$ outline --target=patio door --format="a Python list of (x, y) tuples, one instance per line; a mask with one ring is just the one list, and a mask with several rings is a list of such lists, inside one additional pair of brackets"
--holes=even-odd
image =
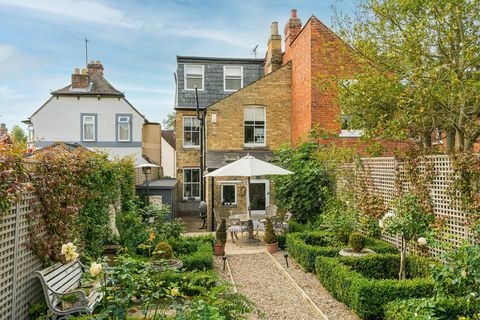
[(269, 204), (269, 180), (251, 180), (249, 196), (250, 196), (251, 213), (254, 214), (264, 214), (266, 208)]

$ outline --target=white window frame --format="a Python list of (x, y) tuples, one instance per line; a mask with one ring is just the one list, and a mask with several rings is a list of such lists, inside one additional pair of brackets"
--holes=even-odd
[[(117, 134), (118, 142), (130, 142), (131, 140), (131, 128), (132, 124), (131, 122), (132, 120), (130, 115), (118, 115), (117, 122)], [(126, 139), (121, 139), (120, 136), (120, 124), (127, 124), (128, 130), (128, 138)], [(121, 122), (120, 118), (128, 118), (128, 121), (126, 122)]]
[[(185, 137), (185, 119), (188, 118), (193, 118), (198, 121), (199, 121), (196, 116), (183, 116), (182, 119), (182, 132), (183, 138), (182, 136), (183, 144), (183, 148), (188, 149), (199, 149), (200, 147), (201, 132), (200, 131), (200, 123), (198, 128), (199, 128), (198, 132), (199, 136), (199, 144), (197, 145), (189, 145), (184, 142), (186, 142)], [(195, 132), (193, 131), (192, 131), (190, 132)]]
[(224, 205), (224, 186), (233, 186), (235, 190), (234, 193), (235, 199), (233, 203), (228, 203), (231, 205), (237, 205), (237, 198), (238, 200), (237, 191), (237, 184), (233, 183), (222, 183), (221, 186), (221, 204)]
[[(85, 142), (95, 142), (96, 140), (97, 133), (96, 130), (96, 119), (95, 115), (82, 115), (82, 141)], [(93, 126), (93, 131), (92, 129), (93, 134), (93, 138), (91, 139), (86, 139), (85, 136), (85, 132), (86, 132), (85, 128), (85, 124), (87, 124), (87, 122), (84, 120), (87, 118), (92, 118), (93, 120), (93, 122), (89, 123), (88, 124), (92, 124)]]
[[(247, 147), (266, 147), (267, 139), (267, 126), (266, 111), (266, 107), (264, 106), (260, 106), (250, 105), (244, 107), (244, 111), (243, 130), (243, 136), (244, 146)], [(263, 109), (264, 117), (264, 139), (263, 143), (249, 143), (245, 142), (245, 120), (246, 110), (250, 108), (257, 108), (255, 109), (261, 108)]]
[[(223, 68), (223, 81), (224, 91), (227, 92), (235, 92), (243, 88), (243, 82), (244, 78), (243, 73), (243, 66), (235, 65), (225, 65)], [(226, 87), (226, 80), (227, 75), (226, 74), (226, 69), (229, 67), (233, 67), (240, 68), (241, 80), (241, 85), (239, 89), (235, 90), (227, 90)]]
[[(199, 200), (202, 192), (201, 187), (201, 181), (202, 177), (200, 175), (200, 168), (198, 167), (186, 167), (188, 168), (183, 168), (183, 189), (182, 193), (184, 201), (185, 200), (191, 200), (189, 199)], [(187, 197), (185, 193), (187, 184), (192, 184), (190, 185), (197, 184), (198, 184), (199, 188), (198, 187), (199, 193), (198, 197)], [(186, 182), (186, 171), (188, 170), (198, 170), (199, 181), (197, 182)]]
[(198, 91), (204, 91), (205, 87), (205, 67), (204, 65), (196, 64), (184, 64), (184, 90), (189, 91), (193, 91), (196, 89), (194, 88), (187, 88), (187, 67), (190, 66), (201, 66), (202, 68), (202, 88), (197, 88)]

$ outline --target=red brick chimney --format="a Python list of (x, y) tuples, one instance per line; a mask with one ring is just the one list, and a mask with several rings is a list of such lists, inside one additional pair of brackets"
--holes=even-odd
[(272, 22), (271, 27), (271, 34), (268, 43), (268, 48), (266, 56), (265, 67), (265, 75), (280, 68), (282, 64), (282, 54), (281, 37), (278, 31), (278, 22)]
[(71, 88), (74, 89), (84, 89), (88, 88), (89, 84), (90, 77), (87, 73), (85, 68), (83, 68), (81, 74), (79, 68), (75, 68), (71, 78), (72, 79)]
[(302, 28), (302, 24), (300, 19), (298, 18), (297, 17), (297, 10), (295, 9), (291, 9), (291, 16), (285, 27), (284, 31), (285, 35), (285, 40), (286, 50), (292, 43), (300, 32)]
[(87, 66), (88, 70), (88, 74), (91, 75), (96, 74), (94, 75), (99, 75), (103, 76), (103, 73), (104, 69), (102, 63), (99, 61), (90, 61)]

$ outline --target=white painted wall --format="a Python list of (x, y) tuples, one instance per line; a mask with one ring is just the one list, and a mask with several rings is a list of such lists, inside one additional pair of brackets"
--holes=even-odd
[[(60, 96), (58, 97), (52, 97), (36, 114), (31, 117), (31, 121), (33, 125), (35, 145), (42, 145), (46, 142), (53, 142), (60, 141), (83, 144), (87, 147), (92, 149), (96, 147), (109, 153), (110, 157), (116, 157), (133, 156), (136, 158), (141, 156), (142, 127), (145, 119), (129, 105), (123, 98), (109, 97), (80, 97)], [(96, 142), (86, 143), (82, 143), (81, 138), (81, 113), (93, 113), (97, 114), (97, 133)], [(116, 114), (123, 114), (132, 114), (132, 142), (116, 143)]]
[(163, 173), (165, 177), (166, 176), (174, 178), (176, 177), (176, 155), (175, 150), (162, 136), (161, 143), (161, 164), (163, 169)]

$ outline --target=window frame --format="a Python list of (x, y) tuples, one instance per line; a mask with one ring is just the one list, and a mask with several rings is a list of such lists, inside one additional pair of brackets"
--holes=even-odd
[[(183, 144), (183, 148), (186, 149), (199, 149), (200, 147), (201, 132), (200, 131), (200, 122), (198, 126), (199, 144), (197, 145), (189, 145), (184, 142), (186, 142), (185, 137), (185, 118), (193, 118), (197, 121), (199, 121), (196, 116), (182, 116), (182, 133), (183, 137), (182, 138)], [(192, 132), (196, 132), (194, 131), (189, 131)]]
[(224, 187), (227, 186), (233, 186), (234, 188), (234, 193), (235, 201), (231, 203), (227, 204), (231, 206), (236, 206), (238, 202), (237, 184), (235, 183), (221, 183), (221, 198), (220, 198), (222, 207), (223, 206), (226, 206), (225, 202), (223, 201), (224, 199)]
[[(244, 107), (243, 131), (244, 139), (244, 147), (248, 147), (252, 148), (257, 147), (266, 147), (267, 141), (267, 121), (266, 116), (267, 116), (266, 112), (266, 108), (265, 106), (257, 105), (250, 105)], [(245, 125), (246, 110), (250, 108), (253, 108), (258, 109), (262, 108), (263, 109), (264, 123), (264, 139), (263, 143), (257, 143), (253, 142), (253, 143), (249, 142), (245, 142), (246, 138), (245, 132), (246, 124)], [(253, 125), (254, 129), (254, 137), (255, 135), (255, 125)]]
[[(116, 141), (122, 143), (131, 142), (133, 137), (133, 115), (131, 114), (116, 114)], [(124, 118), (122, 117), (128, 117), (129, 121), (128, 120), (128, 125), (129, 131), (127, 140), (120, 139), (120, 118)]]
[[(243, 66), (239, 65), (224, 65), (223, 68), (223, 88), (225, 92), (235, 92), (243, 88), (244, 81)], [(240, 75), (241, 84), (239, 89), (233, 90), (227, 90), (226, 85), (227, 76), (226, 73), (226, 69), (229, 67), (235, 67), (240, 68), (240, 72), (241, 76)]]
[(190, 66), (201, 66), (202, 68), (202, 76), (201, 74), (202, 82), (202, 87), (201, 89), (197, 87), (197, 90), (200, 91), (204, 91), (205, 87), (205, 65), (199, 64), (184, 64), (184, 90), (187, 91), (195, 91), (195, 88), (187, 88), (187, 67)]
[[(97, 138), (98, 132), (98, 123), (97, 114), (95, 113), (82, 113), (80, 114), (81, 120), (80, 133), (80, 137), (82, 142), (96, 142), (98, 137)], [(86, 123), (84, 118), (89, 117), (93, 118), (93, 138), (91, 139), (85, 139), (85, 125)]]
[[(200, 175), (200, 168), (198, 167), (185, 167), (187, 168), (183, 168), (183, 188), (182, 192), (183, 200), (199, 200), (202, 192), (201, 187), (201, 181), (202, 177)], [(198, 188), (199, 192), (198, 197), (197, 196), (191, 197), (187, 197), (186, 194), (186, 187), (189, 183), (189, 185), (198, 184)], [(186, 174), (187, 170), (198, 170), (198, 175), (199, 179), (198, 182), (186, 182)]]

